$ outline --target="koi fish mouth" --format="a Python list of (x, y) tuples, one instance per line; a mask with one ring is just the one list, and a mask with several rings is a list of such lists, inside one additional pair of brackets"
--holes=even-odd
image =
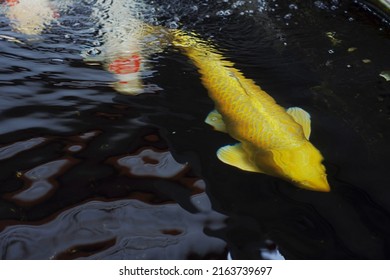
[(330, 192), (330, 187), (326, 178), (326, 176), (324, 176), (320, 179), (322, 180), (317, 180), (316, 182), (312, 182), (306, 181), (294, 182), (297, 184), (302, 188), (310, 190), (312, 190), (320, 192)]

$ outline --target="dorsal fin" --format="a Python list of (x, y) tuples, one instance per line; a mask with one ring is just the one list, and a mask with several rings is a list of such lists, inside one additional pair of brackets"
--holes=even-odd
[(311, 125), (310, 114), (301, 108), (297, 107), (292, 107), (287, 110), (287, 113), (292, 116), (295, 121), (296, 122), (302, 126), (304, 134), (308, 141), (311, 133)]

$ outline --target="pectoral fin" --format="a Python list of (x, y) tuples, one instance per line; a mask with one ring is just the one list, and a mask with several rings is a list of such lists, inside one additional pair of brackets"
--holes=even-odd
[(223, 121), (222, 115), (216, 110), (212, 110), (208, 115), (205, 121), (208, 124), (212, 126), (215, 130), (226, 133), (226, 126), (224, 122)]
[(248, 159), (248, 155), (247, 154), (242, 147), (243, 146), (239, 143), (240, 144), (224, 146), (217, 151), (217, 155), (220, 160), (225, 163), (236, 167), (246, 171), (261, 173), (264, 173)]
[(287, 110), (287, 113), (291, 115), (296, 122), (302, 126), (305, 137), (309, 140), (309, 139), (311, 132), (311, 125), (310, 114), (308, 113), (304, 110), (298, 107), (292, 107)]

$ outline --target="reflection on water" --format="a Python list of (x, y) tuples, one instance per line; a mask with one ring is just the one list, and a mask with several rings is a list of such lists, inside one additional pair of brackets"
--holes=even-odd
[[(64, 1), (36, 0), (36, 15), (46, 15), (39, 19), (24, 17), (21, 8), (33, 1), (19, 0), (19, 6), (1, 2), (0, 24), (0, 250), (2, 259), (184, 259), (188, 258), (277, 259), (388, 259), (390, 247), (390, 198), (388, 172), (390, 99), (388, 74), (389, 26), (381, 16), (363, 8), (365, 4), (330, 0), (316, 1), (210, 1), (205, 0), (133, 1), (102, 0)], [(251, 174), (223, 164), (215, 156), (217, 148), (236, 142), (228, 136), (213, 130), (203, 121), (214, 106), (201, 82), (195, 67), (159, 33), (149, 33), (144, 24), (194, 31), (213, 43), (239, 69), (263, 88), (285, 108), (296, 106), (304, 107), (312, 116), (312, 142), (323, 153), (332, 191), (326, 194), (309, 192), (295, 188), (287, 182), (261, 174)]]
[(53, 177), (69, 166), (74, 165), (70, 160), (64, 159), (60, 159), (62, 160), (57, 160), (40, 165), (32, 169), (27, 171), (23, 174), (17, 172), (17, 177), (25, 181), (26, 189), (14, 194), (11, 198), (16, 204), (20, 204), (31, 205), (39, 203), (50, 193), (56, 190), (53, 189), (59, 184), (51, 177)]
[(8, 17), (13, 28), (19, 32), (30, 35), (37, 35), (41, 33), (45, 27), (49, 27), (51, 23), (55, 18), (59, 16), (51, 6), (50, 1), (46, 0), (19, 0), (15, 1), (3, 1), (7, 4), (2, 5), (6, 8), (6, 16)]
[(186, 168), (186, 165), (184, 164), (177, 163), (172, 156), (171, 152), (157, 152), (150, 149), (146, 149), (133, 156), (128, 156), (122, 157), (117, 160), (117, 164), (121, 167), (125, 167), (129, 169), (129, 173), (135, 176), (148, 176), (164, 178), (168, 178), (173, 177), (177, 175)]
[(100, 27), (99, 36), (95, 43), (96, 46), (86, 51), (86, 60), (91, 62), (100, 60), (107, 70), (113, 73), (118, 81), (114, 86), (119, 92), (129, 94), (135, 95), (142, 92), (142, 78), (141, 73), (144, 69), (147, 58), (146, 52), (142, 52), (145, 48), (141, 47), (141, 42), (147, 34), (147, 31), (141, 15), (147, 10), (147, 6), (138, 1), (98, 1), (93, 4), (92, 16)]
[[(0, 242), (2, 259), (68, 259), (88, 257), (95, 259), (179, 259), (205, 257), (209, 254), (224, 254), (225, 244), (222, 240), (208, 237), (203, 231), (203, 226), (206, 222), (215, 227), (222, 227), (224, 217), (207, 208), (194, 215), (184, 210), (178, 205), (163, 205), (153, 206), (134, 200), (119, 200), (111, 202), (88, 202), (65, 211), (52, 221), (38, 226), (11, 226), (2, 232)], [(207, 204), (207, 197), (203, 194), (193, 198), (200, 203)]]
[(45, 139), (41, 137), (36, 137), (38, 138), (34, 138), (23, 141), (20, 141), (0, 148), (0, 160), (2, 160), (13, 157), (14, 156), (19, 153), (32, 148), (40, 144), (45, 142)]

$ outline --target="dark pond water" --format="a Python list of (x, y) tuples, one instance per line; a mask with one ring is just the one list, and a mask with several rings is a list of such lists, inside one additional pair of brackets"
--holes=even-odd
[[(23, 29), (23, 16), (10, 12), (24, 2), (2, 1), (0, 20), (0, 259), (7, 259), (263, 259), (390, 259), (390, 91), (387, 73), (390, 69), (389, 23), (384, 13), (360, 1), (206, 1), (119, 1), (89, 0), (52, 2), (36, 0), (36, 6), (49, 15), (41, 28)], [(324, 155), (331, 192), (321, 193), (300, 189), (280, 179), (264, 175), (245, 172), (220, 162), (215, 155), (218, 148), (236, 142), (228, 135), (214, 130), (203, 121), (214, 106), (201, 82), (196, 68), (180, 51), (161, 42), (141, 45), (143, 57), (139, 79), (143, 84), (132, 85), (142, 94), (131, 95), (119, 86), (128, 86), (127, 76), (110, 71), (110, 63), (117, 52), (132, 45), (134, 34), (128, 18), (135, 18), (154, 25), (195, 31), (206, 39), (211, 39), (231, 62), (248, 77), (252, 79), (285, 107), (300, 106), (312, 115), (312, 142)]]

